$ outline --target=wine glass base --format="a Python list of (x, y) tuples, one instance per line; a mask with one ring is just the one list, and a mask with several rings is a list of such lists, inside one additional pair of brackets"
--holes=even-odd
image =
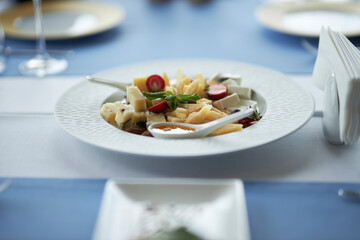
[(49, 56), (45, 57), (40, 57), (38, 56), (34, 58), (24, 62), (20, 63), (19, 68), (20, 74), (32, 76), (43, 77), (47, 75), (51, 75), (59, 73), (63, 71), (67, 68), (68, 64), (66, 60), (62, 59), (56, 59)]

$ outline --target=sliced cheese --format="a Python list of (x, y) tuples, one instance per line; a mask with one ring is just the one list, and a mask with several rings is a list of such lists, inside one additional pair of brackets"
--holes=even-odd
[(147, 110), (146, 105), (146, 99), (141, 92), (138, 87), (134, 86), (131, 86), (127, 87), (127, 100), (131, 105), (134, 108), (135, 112), (140, 112), (145, 111)]
[(228, 108), (235, 107), (240, 105), (240, 96), (239, 98), (238, 94), (235, 93), (221, 99), (214, 102), (213, 101), (213, 106), (218, 109), (220, 110), (224, 110)]

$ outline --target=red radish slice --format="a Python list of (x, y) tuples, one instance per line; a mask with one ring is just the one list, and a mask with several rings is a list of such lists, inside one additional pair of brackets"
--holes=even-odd
[(216, 85), (210, 85), (209, 88), (208, 93), (211, 100), (217, 100), (227, 96), (228, 94), (228, 90), (227, 86), (219, 84), (214, 84)]
[(153, 75), (149, 76), (146, 82), (146, 85), (149, 91), (152, 92), (162, 91), (165, 87), (165, 82), (163, 78), (161, 76), (157, 75)]
[(166, 101), (165, 101), (163, 102), (162, 102), (153, 106), (148, 108), (148, 110), (154, 113), (159, 113), (164, 112), (167, 108), (168, 106)]

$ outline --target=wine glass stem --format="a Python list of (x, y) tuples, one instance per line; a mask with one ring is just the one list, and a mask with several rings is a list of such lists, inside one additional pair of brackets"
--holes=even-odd
[(33, 0), (34, 6), (35, 27), (36, 33), (37, 56), (45, 57), (47, 53), (46, 50), (46, 46), (44, 34), (43, 25), (43, 19), (41, 5), (41, 0)]

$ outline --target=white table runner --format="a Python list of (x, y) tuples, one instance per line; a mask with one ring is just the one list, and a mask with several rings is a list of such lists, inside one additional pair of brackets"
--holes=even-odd
[[(0, 177), (60, 177), (83, 178), (107, 178), (111, 177), (132, 178), (163, 177), (229, 178), (241, 178), (245, 180), (313, 181), (360, 181), (360, 142), (350, 147), (342, 146), (334, 146), (327, 143), (323, 136), (321, 128), (321, 117), (314, 117), (302, 128), (293, 134), (275, 142), (256, 148), (222, 156), (204, 157), (193, 159), (171, 159), (147, 158), (130, 155), (126, 155), (102, 149), (83, 143), (69, 135), (58, 126), (53, 115), (54, 106), (57, 100), (64, 91), (78, 82), (83, 80), (83, 76), (71, 76), (67, 77), (51, 77), (43, 79), (32, 79), (21, 77), (8, 77), (0, 79)], [(317, 114), (321, 113), (322, 103), (322, 92), (313, 87), (311, 83), (311, 77), (307, 75), (290, 76), (309, 89), (315, 96)]]

